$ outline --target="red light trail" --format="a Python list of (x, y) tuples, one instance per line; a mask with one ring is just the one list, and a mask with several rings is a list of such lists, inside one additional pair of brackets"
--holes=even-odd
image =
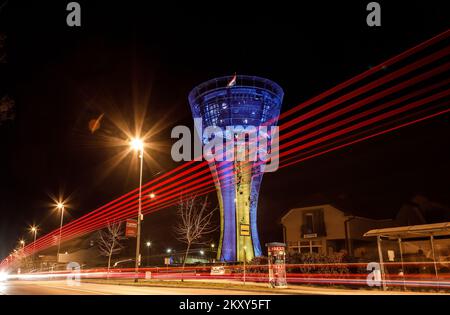
[[(287, 167), (317, 156), (342, 148), (409, 125), (447, 113), (449, 108), (420, 117), (414, 120), (398, 124), (371, 134), (369, 132), (381, 128), (371, 126), (403, 114), (401, 121), (418, 114), (406, 113), (422, 106), (447, 98), (449, 94), (449, 89), (439, 91), (443, 87), (448, 86), (450, 80), (446, 79), (383, 103), (310, 132), (280, 145), (280, 157), (285, 157), (279, 168)], [(175, 205), (182, 194), (194, 193), (198, 195), (215, 191), (214, 182), (206, 162), (197, 163), (192, 160), (144, 184), (143, 195), (153, 191), (156, 195), (155, 200), (147, 200), (142, 203), (144, 215)], [(351, 91), (292, 119), (280, 124), (280, 130), (284, 130), (310, 119), (359, 96), (363, 95), (419, 69), (428, 67), (444, 58), (450, 53), (450, 48), (447, 46), (442, 49)], [(95, 210), (63, 226), (62, 241), (66, 241), (104, 227), (110, 221), (119, 221), (136, 215), (137, 188)], [(297, 128), (288, 131), (280, 136), (280, 142), (304, 132), (362, 108), (362, 107), (409, 88), (419, 83), (435, 78), (449, 70), (450, 64), (445, 63), (388, 88), (384, 89), (324, 116), (320, 117)], [(450, 32), (447, 31), (345, 82), (338, 85), (323, 93), (300, 104), (280, 115), (280, 119), (284, 119), (344, 89), (365, 79), (383, 69), (407, 58), (448, 38)], [(38, 239), (35, 243), (27, 245), (21, 254), (28, 255), (33, 254), (33, 248), (37, 252), (55, 245), (59, 228)], [(347, 141), (337, 140), (330, 145), (325, 142), (350, 134)], [(406, 104), (402, 103), (433, 91), (438, 90), (432, 94)], [(357, 121), (378, 112), (382, 113), (362, 121)], [(8, 265), (11, 261), (4, 259), (0, 265)], [(332, 132), (315, 139), (310, 139), (328, 132)], [(438, 105), (448, 107), (448, 101)], [(354, 133), (369, 127), (369, 129), (357, 134)], [(298, 152), (309, 148), (309, 151), (298, 154)], [(281, 151), (294, 145), (298, 145), (290, 149)], [(332, 131), (340, 127), (344, 129)]]

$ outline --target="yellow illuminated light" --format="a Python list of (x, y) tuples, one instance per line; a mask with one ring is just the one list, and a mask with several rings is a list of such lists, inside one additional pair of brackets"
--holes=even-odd
[(141, 139), (137, 138), (132, 138), (130, 142), (130, 146), (133, 150), (138, 151), (143, 151), (144, 145), (143, 141)]

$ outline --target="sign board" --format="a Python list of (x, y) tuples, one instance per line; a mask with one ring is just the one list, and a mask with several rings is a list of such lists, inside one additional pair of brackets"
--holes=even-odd
[(309, 234), (305, 234), (304, 233), (303, 238), (307, 239), (308, 238), (317, 238), (317, 233), (313, 233)]
[(210, 275), (225, 275), (225, 267), (223, 266), (213, 266), (211, 269)]
[(166, 257), (165, 259), (164, 257), (164, 261), (165, 265), (167, 265), (171, 264), (171, 260), (170, 257)]
[(248, 224), (240, 224), (240, 236), (250, 236), (250, 225)]
[(125, 236), (128, 237), (136, 237), (137, 235), (137, 220), (131, 219), (127, 219), (126, 222)]
[(148, 271), (146, 271), (145, 274), (145, 279), (151, 279), (152, 277), (152, 272)]
[(392, 250), (388, 250), (387, 252), (388, 256), (388, 260), (391, 262), (395, 261), (395, 252)]
[(285, 251), (285, 244), (281, 243), (270, 243), (266, 245), (268, 249), (268, 260), (269, 282), (269, 287), (274, 288), (287, 288), (286, 276), (285, 261), (286, 252)]

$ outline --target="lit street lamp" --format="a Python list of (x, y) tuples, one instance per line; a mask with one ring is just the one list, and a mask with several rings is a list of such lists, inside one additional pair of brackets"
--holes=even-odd
[(35, 256), (36, 242), (37, 232), (38, 228), (35, 226), (31, 226), (30, 228), (30, 232), (33, 233), (33, 257)]
[(57, 263), (59, 260), (59, 256), (61, 241), (62, 232), (63, 220), (64, 210), (65, 206), (63, 203), (59, 202), (58, 202), (56, 206), (57, 209), (60, 210), (61, 214), (60, 227), (59, 231), (58, 246), (57, 254), (56, 259)]
[(213, 242), (210, 247), (212, 248), (210, 249), (211, 255), (211, 262), (214, 262), (214, 251), (215, 245)]
[(139, 281), (138, 280), (138, 269), (140, 265), (140, 241), (141, 227), (142, 213), (141, 209), (142, 193), (142, 174), (143, 170), (144, 148), (144, 144), (142, 140), (138, 138), (133, 138), (130, 142), (130, 147), (134, 150), (138, 152), (140, 161), (139, 189), (138, 209), (137, 232), (136, 252), (135, 267), (135, 282)]
[(150, 263), (150, 256), (151, 242), (149, 241), (146, 242), (147, 250), (147, 266), (151, 265), (150, 264), (149, 261)]

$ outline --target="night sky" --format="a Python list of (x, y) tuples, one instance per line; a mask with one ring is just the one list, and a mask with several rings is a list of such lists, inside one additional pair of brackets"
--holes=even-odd
[[(285, 92), (282, 112), (447, 29), (449, 20), (439, 1), (408, 1), (402, 5), (382, 0), (382, 28), (376, 29), (367, 28), (365, 5), (370, 1), (333, 1), (333, 5), (321, 2), (317, 4), (276, 5), (271, 2), (249, 2), (244, 6), (235, 1), (214, 2), (180, 5), (172, 1), (167, 6), (142, 4), (149, 1), (82, 1), (82, 28), (69, 28), (65, 23), (67, 1), (9, 1), (0, 12), (0, 33), (6, 33), (7, 64), (0, 65), (0, 96), (7, 94), (15, 99), (15, 119), (0, 125), (0, 257), (7, 255), (21, 237), (31, 238), (26, 229), (29, 224), (40, 224), (43, 234), (58, 227), (59, 217), (50, 209), (51, 194), (71, 196), (68, 220), (79, 217), (136, 187), (137, 171), (130, 156), (107, 173), (108, 162), (120, 149), (105, 144), (102, 135), (121, 136), (113, 122), (120, 118), (133, 130), (134, 112), (145, 112), (144, 129), (155, 128), (152, 139), (162, 150), (149, 150), (154, 160), (144, 169), (144, 181), (177, 166), (170, 156), (171, 128), (180, 124), (193, 126), (186, 94), (197, 84), (214, 77), (236, 73), (267, 77), (281, 85)], [(403, 203), (420, 193), (444, 205), (450, 205), (450, 152), (449, 114), (265, 175), (261, 189), (259, 209), (259, 224), (262, 241), (281, 240), (280, 216), (290, 208), (322, 197), (333, 202), (343, 201), (360, 214), (378, 218), (393, 217)], [(157, 247), (177, 246), (170, 231), (175, 218), (174, 209), (166, 209), (145, 218), (143, 239), (152, 239)], [(88, 129), (88, 122), (102, 113), (106, 114), (101, 129), (93, 135)]]

